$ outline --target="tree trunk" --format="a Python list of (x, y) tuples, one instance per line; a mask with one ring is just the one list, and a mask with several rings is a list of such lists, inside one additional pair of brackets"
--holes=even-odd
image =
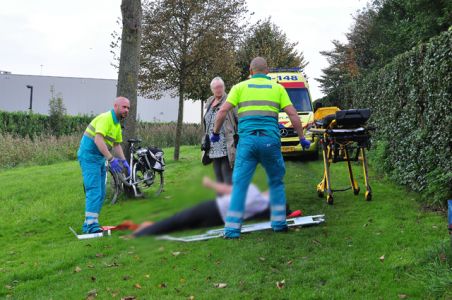
[(179, 101), (178, 114), (176, 130), (175, 144), (174, 155), (174, 159), (175, 161), (179, 160), (180, 149), (183, 120), (184, 100), (185, 87), (184, 85), (183, 78), (179, 86)]
[(200, 123), (203, 130), (204, 132), (205, 130), (203, 121), (204, 115), (203, 116), (204, 105), (204, 100), (201, 99), (201, 109), (200, 113), (201, 113)]
[[(138, 75), (140, 64), (141, 25), (142, 13), (141, 0), (122, 0), (121, 6), (122, 20), (123, 26), (122, 31), (120, 61), (118, 75), (117, 92), (117, 96), (123, 96), (129, 99), (130, 103), (130, 109), (129, 114), (124, 123), (123, 141), (127, 141), (127, 139), (135, 137), (136, 133), (137, 98)], [(126, 143), (123, 143), (124, 152), (129, 156), (129, 150)]]

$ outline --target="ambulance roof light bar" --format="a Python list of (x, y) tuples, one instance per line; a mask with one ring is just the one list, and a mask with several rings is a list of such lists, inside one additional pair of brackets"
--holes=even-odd
[(303, 72), (303, 68), (299, 67), (285, 68), (277, 67), (275, 68), (269, 68), (269, 72), (271, 73), (278, 72)]

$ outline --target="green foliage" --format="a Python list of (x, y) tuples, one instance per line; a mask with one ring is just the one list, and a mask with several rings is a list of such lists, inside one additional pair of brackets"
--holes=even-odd
[(65, 122), (64, 118), (66, 114), (66, 108), (65, 108), (61, 94), (54, 94), (54, 89), (52, 85), (51, 90), (52, 97), (49, 101), (49, 122), (55, 136), (59, 136), (63, 135)]
[(302, 52), (296, 50), (298, 43), (289, 41), (285, 33), (275, 24), (274, 24), (270, 18), (259, 21), (250, 28), (240, 44), (237, 53), (237, 64), (241, 73), (241, 79), (244, 80), (248, 78), (249, 74), (249, 68), (251, 60), (258, 56), (264, 57), (270, 67), (299, 67), (303, 68), (308, 64), (305, 59)]
[(382, 152), (378, 157), (379, 164), (389, 176), (401, 184), (406, 185), (415, 191), (423, 192), (423, 199), (429, 204), (441, 204), (452, 196), (452, 171), (451, 167), (452, 123), (452, 108), (451, 104), (452, 94), (452, 31), (448, 31), (432, 39), (429, 43), (421, 45), (397, 57), (389, 64), (383, 68), (358, 79), (344, 87), (345, 107), (351, 107), (355, 108), (366, 107), (371, 108), (373, 112), (371, 122), (378, 128), (374, 138), (378, 141), (378, 150)]
[[(175, 137), (176, 131), (176, 123), (173, 122), (169, 123), (148, 123), (140, 122), (137, 127), (137, 136), (143, 141), (142, 144), (148, 146), (152, 145), (159, 147), (167, 147), (174, 146)], [(203, 134), (202, 126), (199, 124), (184, 124), (182, 128), (181, 143), (183, 145), (200, 145)]]
[(45, 165), (57, 162), (77, 159), (76, 155), (80, 140), (81, 134), (76, 134), (65, 136), (55, 137), (57, 136), (47, 136), (43, 135), (30, 137), (19, 137), (8, 134), (0, 134), (0, 153), (3, 153), (0, 157), (0, 168), (11, 168), (20, 165)]
[(367, 70), (380, 68), (391, 61), (396, 55), (403, 53), (420, 43), (426, 42), (432, 37), (437, 35), (441, 32), (447, 30), (452, 23), (452, 6), (450, 1), (440, 0), (374, 0), (372, 4), (365, 9), (359, 12), (355, 17), (355, 24), (352, 29), (347, 35), (350, 46), (355, 50), (356, 56), (356, 61), (361, 70)]
[[(45, 165), (57, 162), (76, 159), (77, 152), (83, 131), (91, 119), (90, 117), (84, 122), (78, 124), (66, 115), (64, 119), (66, 122), (64, 128), (68, 132), (67, 128), (80, 129), (70, 134), (58, 136), (48, 134), (55, 131), (50, 127), (40, 132), (36, 130), (30, 130), (23, 136), (20, 134), (11, 134), (11, 132), (0, 130), (0, 164), (0, 168), (11, 168), (20, 165)], [(174, 146), (174, 142), (176, 123), (149, 123), (139, 122), (137, 128), (137, 136), (143, 141), (142, 146), (148, 146), (167, 147)], [(203, 135), (201, 125), (197, 124), (184, 124), (182, 130), (182, 136), (181, 141), (182, 145), (199, 145), (202, 135)], [(36, 118), (47, 125), (50, 123), (48, 116), (32, 115)], [(0, 118), (5, 115), (16, 116), (18, 113), (0, 113)], [(18, 129), (13, 126), (9, 129)], [(77, 120), (79, 117), (71, 117)]]
[[(33, 138), (33, 137), (42, 135), (47, 136), (56, 135), (50, 117), (45, 115), (24, 113), (25, 112), (10, 112), (0, 111), (0, 134), (8, 133), (16, 136)], [(59, 116), (58, 123), (59, 121), (59, 131), (60, 135), (70, 135), (76, 133), (81, 134), (93, 117), (91, 116), (69, 116), (65, 115), (63, 116)]]
[(323, 90), (335, 104), (344, 105), (343, 101), (348, 101), (343, 97), (347, 94), (344, 85), (359, 75), (363, 76), (368, 73), (381, 68), (395, 57), (428, 40), (449, 28), (452, 24), (452, 2), (443, 0), (374, 0), (354, 16), (354, 24), (346, 35), (348, 42), (333, 41), (333, 50), (320, 52), (328, 59), (329, 66), (324, 69), (319, 81)]

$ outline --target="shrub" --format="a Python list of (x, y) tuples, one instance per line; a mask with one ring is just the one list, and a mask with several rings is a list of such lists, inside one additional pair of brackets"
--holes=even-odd
[(447, 31), (432, 39), (429, 43), (421, 45), (397, 57), (390, 63), (384, 67), (352, 82), (343, 88), (351, 107), (358, 108), (367, 107), (372, 109), (371, 123), (376, 126), (377, 130), (374, 137), (377, 141), (378, 148), (377, 163), (389, 177), (415, 191), (422, 192), (423, 200), (429, 204), (438, 204), (443, 203), (452, 196), (452, 170), (451, 166), (452, 128), (452, 31)]

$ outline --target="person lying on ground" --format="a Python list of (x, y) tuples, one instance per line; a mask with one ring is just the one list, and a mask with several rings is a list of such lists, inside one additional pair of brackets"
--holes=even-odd
[[(216, 182), (205, 176), (203, 180), (203, 185), (207, 188), (214, 190), (217, 194), (216, 199), (204, 201), (190, 208), (184, 210), (170, 217), (155, 223), (145, 222), (132, 233), (128, 238), (142, 237), (148, 235), (156, 235), (165, 234), (176, 231), (217, 226), (224, 225), (224, 222), (231, 198), (232, 186), (228, 184)], [(269, 196), (268, 191), (261, 192), (256, 185), (250, 184), (246, 195), (245, 210), (244, 216), (245, 220), (269, 218), (270, 213), (269, 204)], [(297, 215), (302, 214), (298, 210)]]

